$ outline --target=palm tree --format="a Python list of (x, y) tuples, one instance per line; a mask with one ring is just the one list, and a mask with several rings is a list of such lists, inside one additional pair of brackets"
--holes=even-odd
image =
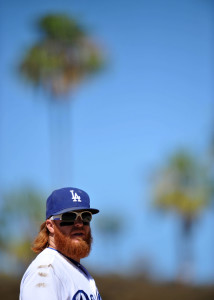
[(181, 255), (182, 261), (178, 260), (181, 267), (181, 277), (188, 276), (186, 266), (191, 270), (193, 257), (191, 241), (194, 226), (197, 222), (199, 216), (202, 211), (210, 202), (211, 188), (209, 182), (209, 175), (208, 170), (201, 165), (193, 156), (186, 152), (182, 151), (172, 156), (164, 167), (159, 170), (153, 188), (153, 196), (154, 200), (153, 203), (155, 207), (162, 211), (174, 212), (180, 217), (181, 231), (181, 243), (178, 251)]
[[(53, 15), (48, 15), (39, 19), (37, 24), (37, 28), (40, 33), (40, 39), (30, 49), (26, 51), (24, 56), (19, 66), (20, 73), (31, 83), (49, 94), (50, 100), (50, 124), (51, 156), (52, 174), (59, 174), (61, 178), (69, 167), (70, 147), (69, 148), (71, 136), (69, 129), (69, 115), (70, 111), (69, 104), (69, 95), (79, 83), (102, 68), (103, 62), (101, 52), (96, 44), (89, 38), (85, 29), (74, 19), (66, 15), (57, 14)], [(60, 171), (58, 166), (62, 166)]]

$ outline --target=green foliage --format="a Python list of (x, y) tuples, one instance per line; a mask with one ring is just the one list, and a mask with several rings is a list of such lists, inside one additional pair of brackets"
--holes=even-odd
[(60, 15), (48, 15), (44, 17), (39, 20), (38, 25), (45, 37), (46, 38), (54, 39), (54, 40), (63, 42), (72, 43), (83, 37), (85, 35), (85, 31), (76, 21), (76, 20), (70, 18), (66, 15), (64, 14)]
[(45, 205), (44, 197), (41, 196), (41, 194), (30, 187), (25, 187), (18, 190), (14, 190), (3, 195), (3, 204), (1, 210), (0, 220), (0, 224), (4, 224), (0, 228), (0, 251), (8, 254), (16, 258), (20, 265), (26, 265), (32, 257), (33, 253), (30, 249), (31, 244), (35, 236), (39, 230), (40, 223), (44, 221), (45, 217), (44, 214), (45, 210), (44, 203)]
[(103, 59), (98, 46), (89, 39), (84, 29), (80, 26), (76, 20), (72, 19), (65, 15), (59, 15), (48, 15), (38, 20), (37, 27), (41, 33), (40, 39), (27, 51), (20, 64), (19, 69), (22, 75), (31, 83), (42, 86), (45, 90), (49, 91), (55, 97), (66, 94), (84, 78), (93, 73), (95, 73), (103, 67)]
[(56, 70), (60, 69), (62, 64), (62, 58), (58, 55), (54, 55), (56, 54), (47, 51), (47, 47), (44, 45), (36, 45), (30, 49), (26, 55), (25, 59), (22, 64), (21, 67), (22, 73), (23, 71), (28, 78), (28, 79), (32, 81), (33, 83), (38, 84), (43, 80), (44, 80), (56, 72), (57, 74)]
[(164, 210), (173, 210), (180, 214), (184, 217), (195, 216), (210, 203), (211, 193), (211, 189), (208, 170), (201, 165), (200, 162), (187, 152), (178, 152), (170, 158), (166, 166), (162, 169), (159, 172), (154, 185), (154, 205), (158, 208)]
[(5, 216), (13, 216), (13, 218), (20, 219), (26, 218), (29, 219), (30, 223), (40, 221), (45, 218), (44, 217), (44, 203), (43, 205), (44, 200), (42, 200), (41, 194), (34, 189), (34, 188), (28, 186), (11, 192), (6, 193), (3, 197), (4, 201), (4, 204), (3, 209), (5, 213)]

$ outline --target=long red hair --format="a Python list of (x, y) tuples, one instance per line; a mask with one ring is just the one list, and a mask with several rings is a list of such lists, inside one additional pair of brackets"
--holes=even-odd
[(48, 247), (49, 243), (49, 232), (46, 226), (46, 222), (43, 222), (40, 227), (40, 230), (32, 245), (31, 249), (36, 253), (40, 253), (41, 252), (46, 248)]

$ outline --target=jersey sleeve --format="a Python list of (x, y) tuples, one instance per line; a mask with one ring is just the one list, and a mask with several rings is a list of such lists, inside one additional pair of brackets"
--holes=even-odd
[(33, 271), (26, 273), (22, 280), (21, 284), (20, 293), (20, 300), (30, 300), (28, 299), (35, 300), (45, 300), (49, 299), (54, 300), (60, 300), (64, 299), (64, 292), (63, 285), (59, 278), (58, 278), (55, 273), (54, 268), (51, 264), (49, 265), (44, 265), (39, 267)]

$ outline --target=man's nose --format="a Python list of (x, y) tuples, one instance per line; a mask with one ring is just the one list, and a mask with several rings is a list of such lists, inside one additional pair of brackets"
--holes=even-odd
[(76, 226), (82, 227), (83, 226), (83, 222), (81, 217), (79, 216), (78, 216), (74, 223), (75, 227)]

